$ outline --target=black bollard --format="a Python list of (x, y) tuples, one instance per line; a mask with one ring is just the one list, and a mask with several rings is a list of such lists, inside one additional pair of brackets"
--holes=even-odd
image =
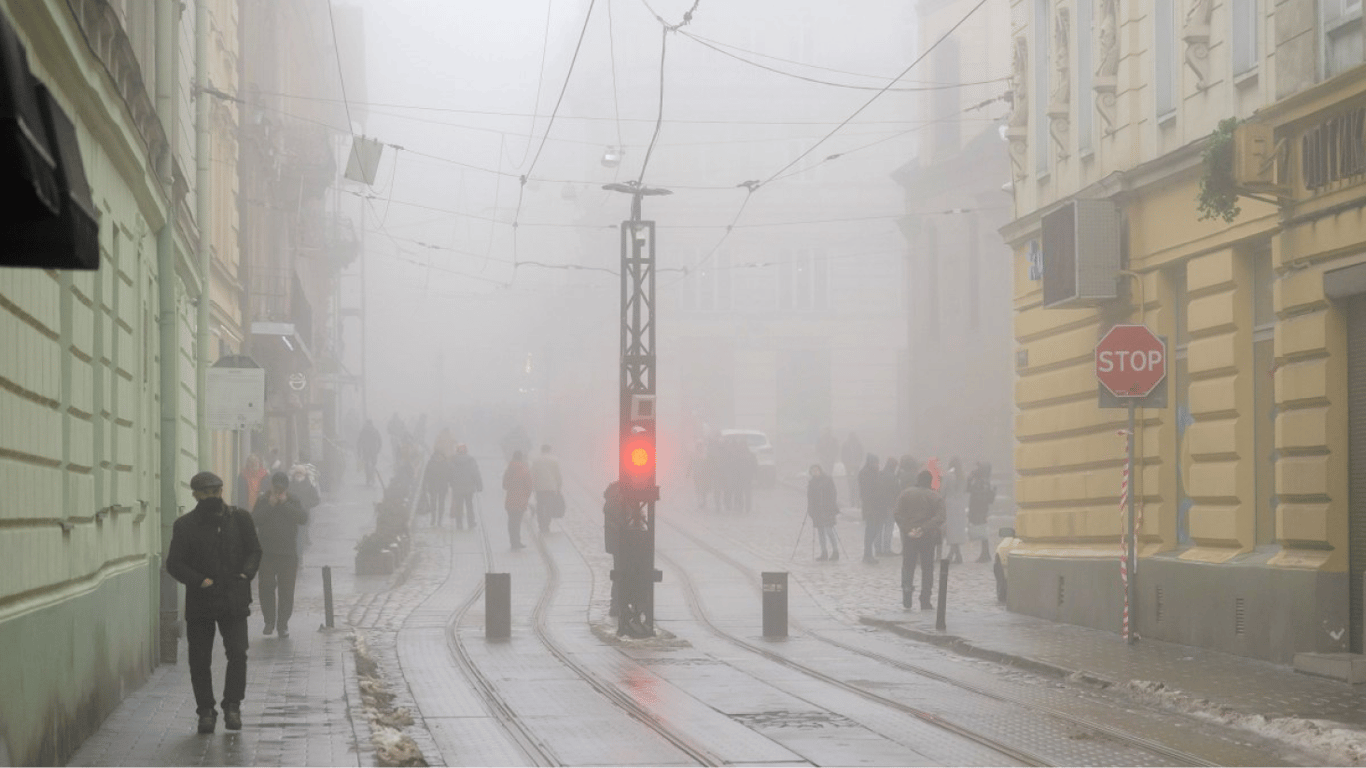
[(486, 639), (506, 639), (510, 637), (510, 573), (486, 573), (485, 592)]
[(940, 559), (940, 577), (938, 595), (938, 602), (936, 616), (936, 630), (941, 631), (946, 631), (946, 612), (947, 580), (950, 562), (948, 559)]
[(770, 638), (786, 637), (788, 633), (788, 572), (762, 572), (762, 583), (763, 635)]
[(334, 614), (332, 584), (331, 571), (330, 566), (323, 566), (322, 571), (325, 612), (325, 627), (329, 629), (334, 628)]

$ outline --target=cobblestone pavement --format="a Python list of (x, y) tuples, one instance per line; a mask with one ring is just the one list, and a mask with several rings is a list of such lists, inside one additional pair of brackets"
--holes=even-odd
[(802, 525), (805, 509), (804, 493), (781, 487), (756, 493), (752, 511), (740, 514), (697, 508), (695, 497), (685, 491), (671, 506), (672, 513), (742, 542), (763, 559), (765, 570), (787, 570), (832, 612), (851, 622), (875, 626), (976, 657), (1005, 662), (1037, 672), (1088, 679), (1105, 686), (1140, 681), (1160, 684), (1167, 693), (1175, 692), (1235, 712), (1264, 716), (1329, 720), (1366, 729), (1366, 687), (1307, 675), (1285, 666), (1194, 647), (1144, 639), (1129, 646), (1118, 633), (1058, 623), (1010, 612), (997, 602), (992, 564), (972, 562), (981, 547), (976, 542), (964, 547), (965, 563), (950, 566), (945, 632), (936, 631), (934, 611), (904, 610), (900, 604), (900, 557), (885, 557), (870, 565), (862, 562), (863, 527), (857, 510), (844, 509), (836, 528), (844, 546), (839, 561), (815, 561), (811, 527)]
[[(353, 574), (354, 543), (373, 527), (372, 491), (362, 486), (344, 489), (343, 501), (329, 500), (313, 510), (296, 590), (296, 605), (288, 639), (262, 635), (262, 621), (255, 605), (250, 620), (247, 696), (242, 705), (243, 728), (239, 733), (224, 730), (221, 716), (214, 735), (199, 735), (183, 637), (175, 665), (159, 665), (143, 686), (129, 694), (68, 762), (73, 766), (234, 765), (287, 765), (310, 766), (373, 765), (368, 725), (360, 716), (349, 630), (343, 628), (348, 607), (364, 589), (373, 591), (390, 580), (386, 577), (355, 578)], [(321, 568), (331, 566), (337, 629), (326, 630)], [(213, 669), (216, 696), (221, 694), (224, 664), (221, 641), (216, 642)]]

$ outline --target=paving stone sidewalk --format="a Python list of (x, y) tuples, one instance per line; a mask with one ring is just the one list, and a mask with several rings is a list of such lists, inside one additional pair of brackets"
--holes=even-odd
[[(350, 633), (345, 627), (346, 607), (366, 584), (353, 576), (354, 547), (360, 536), (374, 528), (373, 499), (378, 489), (348, 487), (313, 510), (296, 590), (296, 605), (288, 639), (264, 635), (258, 606), (253, 606), (249, 635), (247, 696), (242, 705), (243, 728), (239, 733), (224, 730), (221, 715), (214, 735), (199, 735), (183, 637), (179, 643), (177, 664), (158, 666), (143, 686), (129, 694), (93, 735), (85, 741), (69, 762), (72, 766), (248, 765), (351, 766), (375, 764), (369, 725), (360, 717)], [(326, 630), (321, 567), (331, 566), (336, 629)], [(224, 666), (221, 639), (216, 639), (213, 667), (215, 694), (221, 696)]]
[(1106, 686), (1140, 680), (1160, 684), (1169, 692), (1244, 714), (1337, 721), (1353, 728), (1366, 729), (1366, 687), (1301, 673), (1287, 666), (1194, 647), (1143, 638), (1129, 646), (1117, 631), (1103, 631), (1012, 613), (998, 602), (992, 564), (973, 561), (981, 548), (975, 541), (962, 549), (966, 562), (950, 566), (945, 632), (937, 631), (935, 611), (905, 610), (900, 606), (899, 557), (885, 557), (872, 564), (861, 563), (863, 528), (858, 509), (843, 510), (837, 528), (844, 545), (841, 561), (814, 561), (810, 527), (798, 536), (806, 499), (794, 490), (780, 487), (757, 495), (752, 512), (740, 514), (692, 509), (683, 512), (710, 520), (718, 529), (743, 541), (770, 560), (796, 575), (832, 610), (852, 620), (892, 631), (962, 653), (1061, 677), (1072, 676)]

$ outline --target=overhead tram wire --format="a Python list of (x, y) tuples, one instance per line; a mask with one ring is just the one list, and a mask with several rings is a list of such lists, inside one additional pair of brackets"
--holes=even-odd
[(346, 133), (352, 134), (355, 124), (351, 115), (349, 102), (346, 92), (343, 68), (340, 59), (340, 53), (335, 26), (335, 22), (332, 4), (332, 0), (327, 0), (327, 5), (332, 38), (334, 46), (334, 57), (336, 61), (343, 104), (346, 112), (348, 125)]
[(523, 156), (515, 167), (519, 168), (525, 163), (531, 147), (530, 139), (534, 137), (536, 120), (539, 116), (540, 100), (542, 89), (544, 82), (546, 55), (547, 55), (553, 0), (547, 0), (545, 27), (543, 34), (543, 43), (540, 66), (538, 72), (538, 81), (536, 95), (533, 104), (532, 120)]
[[(862, 105), (809, 148), (764, 180), (751, 180), (743, 182), (739, 185), (747, 189), (747, 194), (722, 236), (707, 254), (689, 270), (685, 270), (685, 275), (691, 271), (700, 269), (711, 260), (731, 234), (753, 195), (755, 191), (777, 179), (820, 146), (831, 138), (891, 88), (940, 45), (975, 13), (986, 4), (987, 0), (980, 0), (969, 11), (905, 68)], [(649, 9), (648, 0), (640, 0)]]
[[(569, 84), (587, 32), (596, 0), (590, 0), (583, 24), (560, 92), (535, 155), (525, 173), (519, 177), (518, 199), (512, 224), (513, 230), (513, 248), (514, 262), (518, 259), (518, 231), (520, 213), (526, 184), (540, 157), (554, 124)], [(517, 267), (514, 263), (514, 280)]]
[(762, 182), (763, 185), (778, 177), (791, 168), (836, 134), (890, 89), (950, 36), (978, 10), (986, 4), (987, 0), (980, 0), (963, 17), (956, 22), (894, 78), (845, 119), (809, 148)]
[(614, 116), (619, 150), (624, 150), (625, 144), (622, 132), (622, 123), (619, 104), (618, 88), (615, 56), (614, 23), (612, 12), (612, 0), (607, 0), (608, 32), (610, 64), (612, 79), (612, 85)]

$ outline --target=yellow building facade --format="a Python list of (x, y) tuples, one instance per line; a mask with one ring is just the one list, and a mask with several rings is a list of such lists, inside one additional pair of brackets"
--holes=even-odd
[[(1366, 68), (1361, 67), (1361, 23), (1310, 2), (1160, 0), (1150, 5), (1098, 0), (1019, 0), (1013, 3), (1014, 108), (1005, 130), (1011, 153), (1016, 218), (1001, 231), (1015, 252), (1017, 534), (1008, 555), (1011, 610), (1119, 631), (1127, 605), (1120, 573), (1126, 411), (1098, 407), (1094, 348), (1115, 323), (1143, 323), (1167, 339), (1166, 404), (1138, 409), (1134, 490), (1140, 511), (1135, 603), (1127, 607), (1137, 634), (1288, 663), (1300, 652), (1362, 652), (1366, 554), (1366, 203)], [(1068, 247), (1046, 236), (1047, 223), (1078, 199), (1112, 202), (1120, 235), (1115, 249)], [(1231, 160), (1240, 210), (1203, 220), (1197, 202), (1202, 186), (1221, 188), (1208, 155)], [(1080, 291), (1084, 269), (1113, 280), (1112, 297)]]

